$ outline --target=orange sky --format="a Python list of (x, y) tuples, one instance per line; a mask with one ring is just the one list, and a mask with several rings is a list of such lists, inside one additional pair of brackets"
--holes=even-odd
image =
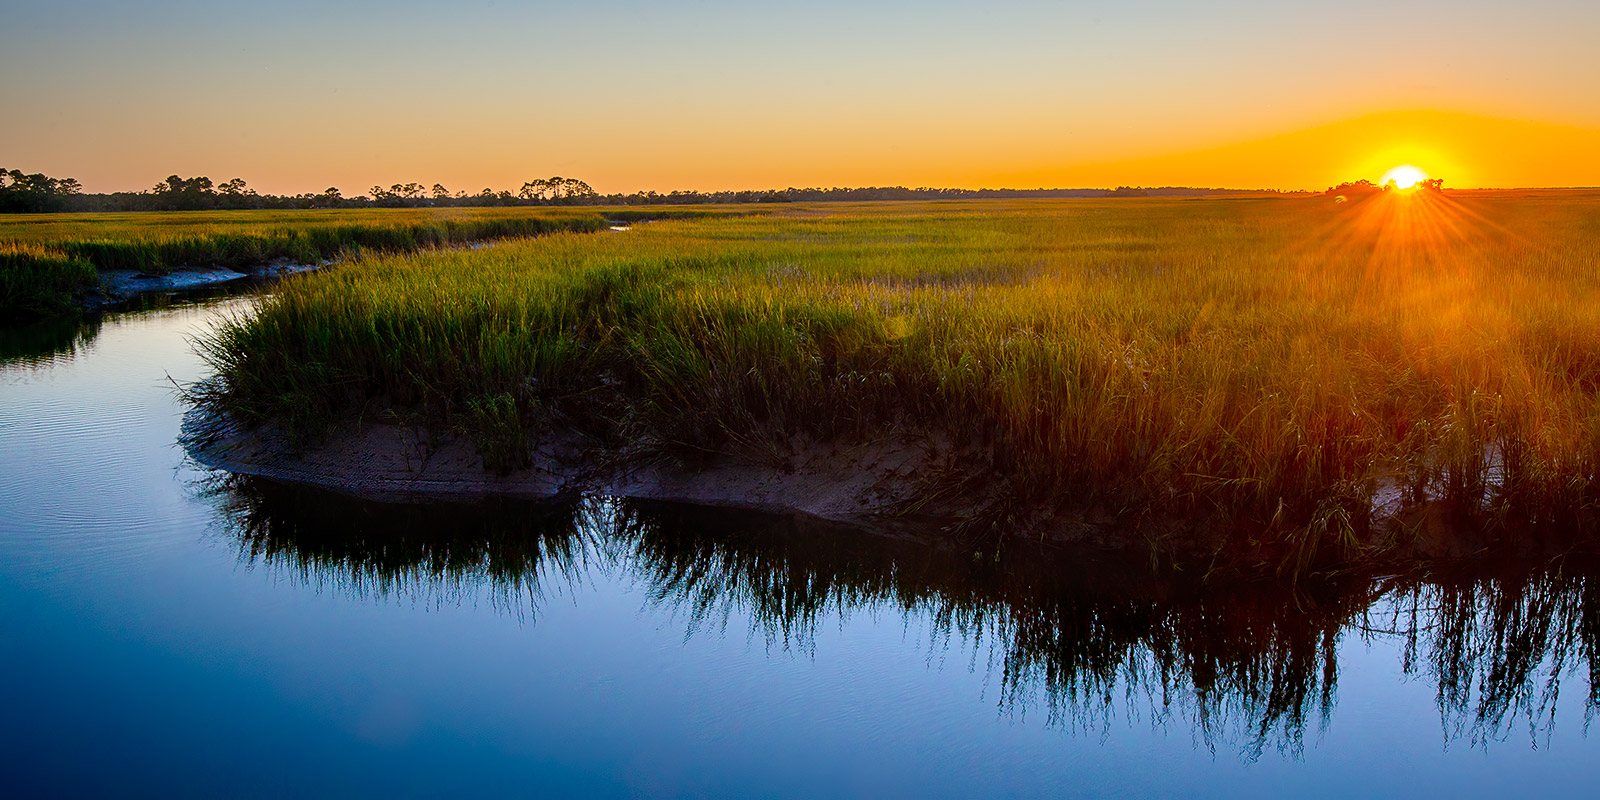
[[(1456, 112), (1402, 111), (1367, 115), (1320, 126), (1218, 146), (1039, 171), (1041, 181), (1074, 179), (1096, 185), (1127, 179), (1142, 183), (1167, 182), (1178, 185), (1213, 185), (1224, 175), (1231, 180), (1228, 186), (1278, 188), (1320, 188), (1356, 178), (1375, 179), (1394, 165), (1414, 164), (1458, 187), (1600, 186), (1600, 128), (1496, 118)], [(1019, 173), (1014, 181), (1025, 181), (1026, 173)]]
[(449, 189), (515, 188), (532, 177), (582, 177), (602, 192), (832, 185), (1039, 186), (1189, 185), (1318, 189), (1411, 161), (1456, 187), (1600, 185), (1600, 3), (1553, 0), (1517, 3), (1348, 0), (1311, 9), (1252, 0), (1053, 3), (1001, 0), (980, 6), (938, 2), (642, 4), (623, 0), (604, 6), (503, 2), (215, 2), (66, 0), (42, 4), (7, 3), (0, 35), (0, 166), (79, 178), (89, 191), (143, 190), (169, 174), (245, 177), (258, 190), (293, 194), (337, 185), (349, 196), (396, 182), (444, 183)]

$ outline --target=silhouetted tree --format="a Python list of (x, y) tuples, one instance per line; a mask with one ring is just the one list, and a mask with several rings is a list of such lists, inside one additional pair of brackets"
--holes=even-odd
[(539, 179), (524, 183), (518, 192), (518, 196), (526, 200), (535, 201), (543, 200), (548, 189), (548, 184), (545, 180)]
[(1385, 190), (1366, 178), (1351, 182), (1345, 182), (1326, 190), (1325, 195), (1331, 195), (1358, 196), (1375, 194)]
[(26, 174), (18, 170), (7, 170), (0, 167), (0, 212), (46, 212), (64, 210), (69, 198), (77, 194), (81, 188), (75, 178), (56, 179), (40, 173)]
[(193, 210), (217, 207), (216, 195), (211, 178), (204, 176), (182, 178), (176, 175), (170, 175), (166, 180), (157, 184), (152, 191), (167, 208), (175, 210)]
[(343, 198), (340, 190), (336, 187), (327, 187), (322, 193), (311, 198), (309, 203), (312, 207), (331, 208), (335, 208), (340, 207), (343, 203)]

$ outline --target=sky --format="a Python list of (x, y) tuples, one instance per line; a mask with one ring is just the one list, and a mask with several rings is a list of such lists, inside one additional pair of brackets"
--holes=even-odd
[(1091, 187), (1172, 185), (1319, 189), (1412, 162), (1455, 187), (1600, 185), (1600, 2), (1593, 0), (1417, 0), (1028, 2), (631, 2), (588, 3), (151, 0), (144, 2), (0, 2), (0, 167), (80, 179), (88, 192), (147, 189), (170, 174), (246, 179), (257, 191), (294, 194), (336, 186), (349, 196), (398, 182), (442, 183), (452, 190), (515, 189), (524, 181), (556, 175), (584, 179), (602, 193), (818, 186)]

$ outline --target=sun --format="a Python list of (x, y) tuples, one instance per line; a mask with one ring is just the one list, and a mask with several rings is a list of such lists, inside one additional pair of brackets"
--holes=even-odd
[(1423, 181), (1429, 179), (1428, 173), (1418, 167), (1408, 164), (1403, 164), (1389, 169), (1380, 180), (1380, 185), (1385, 185), (1392, 180), (1399, 189), (1409, 189), (1413, 188)]

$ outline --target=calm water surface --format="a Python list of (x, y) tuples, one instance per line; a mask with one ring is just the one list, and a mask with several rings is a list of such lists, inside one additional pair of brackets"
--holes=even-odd
[(1585, 732), (1594, 704), (1600, 585), (1580, 570), (1546, 571), (1417, 583), (1394, 579), (1315, 587), (1211, 586), (1150, 579), (1076, 556), (1012, 547), (997, 557), (786, 520), (593, 498), (565, 505), (390, 507), (219, 475), (189, 464), (175, 444), (182, 410), (172, 385), (204, 377), (186, 339), (249, 301), (221, 299), (112, 316), (99, 323), (0, 332), (0, 783), (25, 795), (122, 791), (188, 794), (447, 794), (835, 796), (1420, 795), (1589, 795), (1600, 772), (1600, 745)]

